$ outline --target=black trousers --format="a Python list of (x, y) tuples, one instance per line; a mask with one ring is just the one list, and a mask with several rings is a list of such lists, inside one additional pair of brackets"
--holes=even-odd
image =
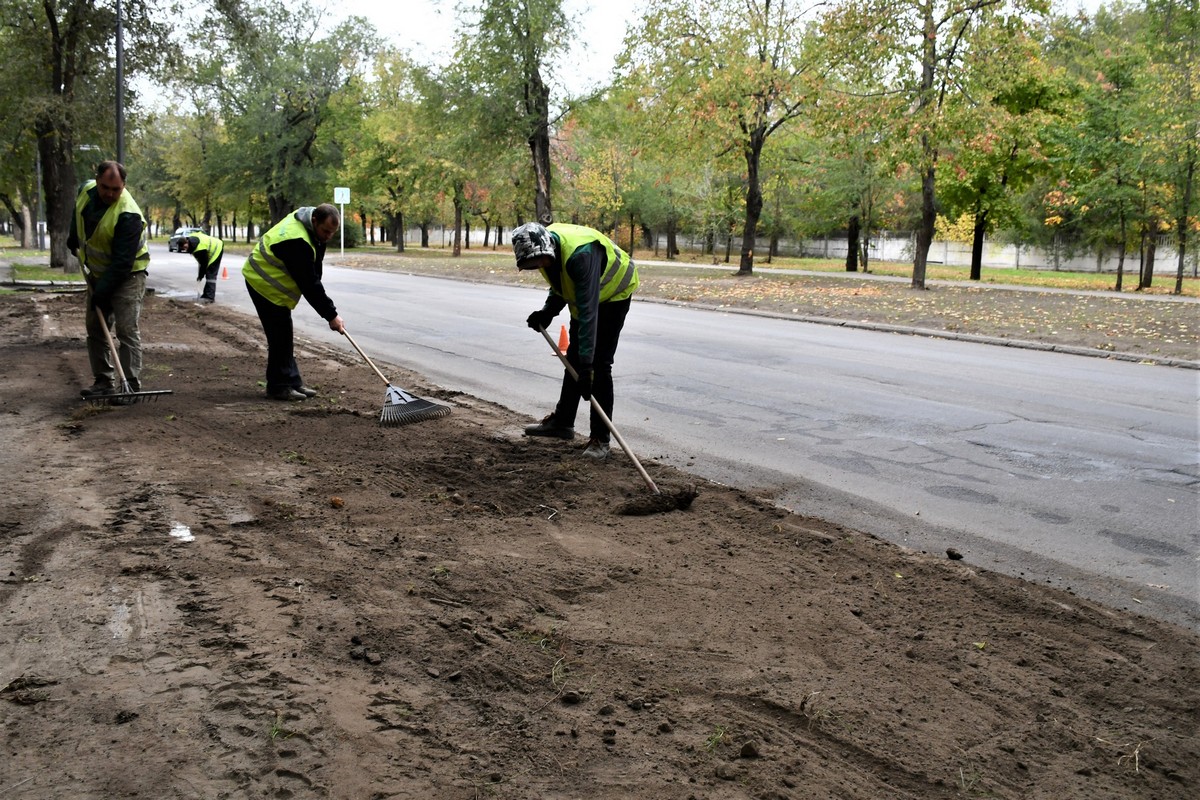
[[(592, 394), (611, 421), (613, 416), (614, 394), (612, 367), (621, 332), (631, 304), (631, 297), (621, 301), (601, 303), (599, 309), (597, 332), (593, 362)], [(559, 400), (554, 413), (554, 420), (561, 425), (574, 426), (581, 396), (576, 382), (565, 369)], [(590, 437), (605, 442), (610, 440), (610, 432), (602, 419), (589, 404), (590, 412)], [(578, 321), (572, 318), (569, 328), (569, 342), (566, 359), (578, 372), (579, 362), (577, 345), (578, 337)]]
[(220, 271), (221, 261), (223, 257), (223, 251), (219, 255), (208, 264), (204, 274), (206, 282), (200, 297), (210, 300), (215, 300), (217, 281)]
[(279, 306), (263, 297), (247, 281), (247, 289), (256, 309), (267, 340), (268, 350), (266, 373), (266, 387), (268, 393), (289, 388), (297, 389), (303, 384), (294, 356), (293, 322), (290, 309), (285, 306)]

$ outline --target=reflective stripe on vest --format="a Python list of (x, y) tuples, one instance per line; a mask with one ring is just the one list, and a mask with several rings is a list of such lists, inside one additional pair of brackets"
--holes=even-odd
[(316, 250), (306, 227), (291, 213), (262, 236), (243, 266), (242, 274), (253, 289), (272, 303), (294, 309), (301, 298), (301, 293), (284, 262), (274, 255), (273, 248), (284, 241), (300, 239), (306, 242), (313, 251), (314, 261), (316, 257)]
[(122, 213), (134, 213), (141, 219), (141, 229), (132, 271), (145, 271), (148, 267), (149, 255), (146, 231), (147, 223), (138, 205), (127, 191), (123, 190), (117, 201), (107, 208), (90, 237), (86, 237), (83, 211), (89, 201), (89, 192), (96, 184), (95, 179), (85, 183), (77, 198), (76, 207), (76, 226), (77, 234), (82, 243), (79, 249), (79, 261), (89, 271), (96, 274), (104, 273), (111, 264), (111, 250), (117, 220)]
[(196, 232), (191, 235), (198, 239), (194, 253), (209, 251), (208, 263), (211, 264), (223, 251), (223, 240), (200, 232)]
[(623, 300), (633, 295), (639, 283), (636, 267), (626, 253), (618, 247), (606, 236), (588, 227), (555, 222), (546, 228), (559, 238), (561, 286), (564, 298), (571, 307), (572, 316), (576, 315), (575, 287), (564, 266), (577, 248), (593, 242), (601, 242), (606, 252), (606, 265), (600, 280), (599, 303)]

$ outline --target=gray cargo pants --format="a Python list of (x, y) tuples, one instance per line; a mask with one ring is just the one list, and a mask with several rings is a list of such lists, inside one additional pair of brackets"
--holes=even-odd
[[(146, 271), (134, 271), (114, 292), (112, 314), (109, 320), (111, 330), (114, 323), (121, 366), (132, 389), (136, 391), (140, 389), (140, 373), (142, 365), (142, 351), (139, 322), (144, 300), (146, 281)], [(90, 365), (97, 386), (116, 386), (115, 370), (110, 356), (108, 343), (101, 328), (100, 314), (91, 304), (93, 277), (88, 282), (85, 323), (87, 334), (87, 343)]]

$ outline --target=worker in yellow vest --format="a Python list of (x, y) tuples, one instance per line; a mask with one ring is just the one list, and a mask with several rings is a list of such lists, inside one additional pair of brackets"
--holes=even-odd
[(125, 187), (127, 168), (115, 161), (105, 161), (97, 166), (95, 179), (85, 183), (78, 194), (67, 243), (70, 250), (80, 261), (87, 283), (85, 321), (89, 359), (94, 381), (92, 386), (81, 391), (83, 398), (115, 393), (115, 373), (106, 336), (100, 326), (115, 324), (121, 366), (133, 391), (141, 391), (142, 348), (139, 328), (149, 262), (145, 217)]
[(215, 302), (216, 287), (223, 254), (223, 240), (197, 230), (179, 242), (179, 251), (183, 253), (192, 253), (198, 264), (197, 281), (206, 280), (198, 302), (209, 304)]
[(335, 332), (344, 333), (344, 324), (321, 282), (326, 244), (339, 229), (340, 219), (337, 209), (330, 203), (314, 207), (303, 207), (289, 214), (262, 235), (243, 266), (242, 273), (266, 335), (268, 346), (266, 385), (268, 397), (283, 401), (302, 401), (317, 394), (316, 390), (304, 384), (294, 357), (292, 312), (302, 296)]
[[(525, 428), (525, 435), (572, 439), (579, 401), (594, 398), (607, 415), (612, 419), (614, 399), (612, 368), (619, 337), (639, 279), (633, 260), (604, 234), (589, 227), (560, 223), (547, 226), (530, 222), (513, 230), (511, 237), (518, 270), (539, 270), (550, 288), (543, 308), (530, 314), (526, 323), (535, 330), (545, 330), (561, 310), (568, 306), (571, 317), (566, 358), (579, 376), (575, 380), (565, 369), (557, 407), (539, 423)], [(590, 439), (582, 455), (598, 459), (608, 458), (610, 450), (610, 432), (602, 417), (592, 408), (590, 415)]]

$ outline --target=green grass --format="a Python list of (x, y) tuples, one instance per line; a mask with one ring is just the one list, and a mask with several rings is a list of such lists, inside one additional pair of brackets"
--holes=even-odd
[(71, 282), (83, 283), (84, 279), (82, 272), (66, 273), (62, 270), (44, 266), (13, 264), (11, 268), (14, 281), (38, 281)]

